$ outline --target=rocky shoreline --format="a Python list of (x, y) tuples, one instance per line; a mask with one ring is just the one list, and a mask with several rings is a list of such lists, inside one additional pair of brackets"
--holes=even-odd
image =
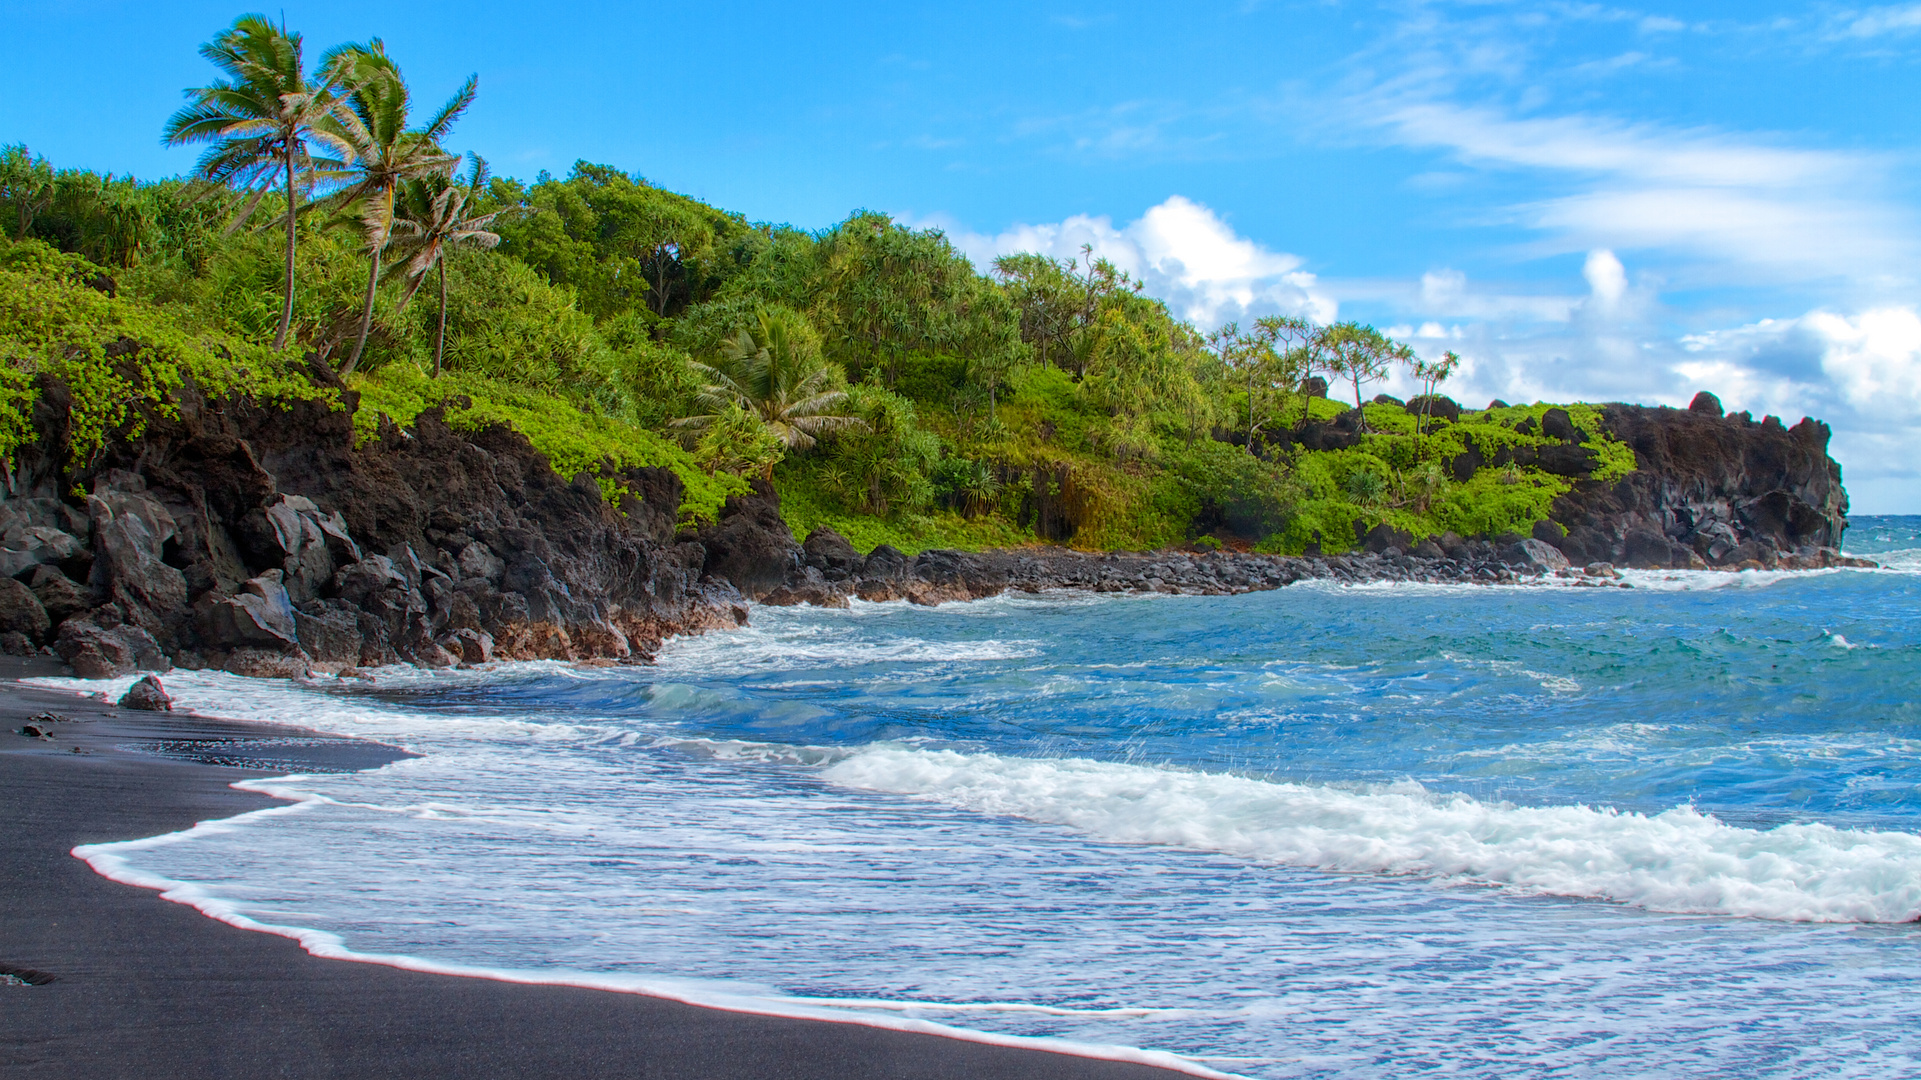
[[(1575, 567), (1558, 548), (1532, 537), (1501, 542), (1456, 539), (1448, 549), (1429, 541), (1406, 553), (1396, 547), (1337, 556), (1290, 556), (1224, 552), (1086, 553), (1054, 547), (983, 552), (929, 551), (912, 558), (884, 545), (864, 558), (833, 530), (819, 529), (803, 545), (802, 567), (797, 577), (754, 598), (762, 604), (845, 607), (854, 599), (875, 602), (900, 600), (923, 605), (982, 599), (1010, 591), (1078, 590), (1099, 593), (1154, 593), (1178, 595), (1228, 595), (1273, 589), (1305, 581), (1328, 581), (1343, 584), (1398, 583), (1509, 585), (1555, 578), (1580, 586), (1624, 585), (1619, 569), (1603, 561)], [(1763, 564), (1723, 569), (1813, 569), (1876, 565), (1823, 547)]]
[[(1824, 424), (1728, 416), (1705, 394), (1690, 411), (1607, 405), (1607, 427), (1636, 451), (1637, 471), (1611, 484), (1584, 478), (1581, 433), (1569, 429), (1566, 462), (1574, 486), (1530, 536), (1412, 538), (1381, 525), (1357, 540), (1357, 554), (1288, 556), (1192, 551), (1097, 554), (1050, 546), (986, 552), (927, 551), (912, 557), (885, 545), (864, 554), (827, 528), (796, 541), (768, 484), (729, 501), (716, 522), (698, 530), (676, 528), (682, 483), (667, 469), (642, 468), (561, 478), (522, 435), (503, 427), (458, 432), (430, 409), (406, 432), (384, 422), (375, 439), (355, 443), (352, 392), (336, 384), (347, 408), (302, 402), (285, 409), (185, 397), (176, 416), (149, 416), (145, 430), (78, 468), (47, 448), (65, 445), (62, 394), (48, 386), (34, 419), (42, 441), (18, 456), (0, 499), (0, 649), (13, 654), (53, 652), (85, 678), (188, 666), (279, 678), (404, 662), (430, 667), (530, 659), (645, 663), (667, 637), (743, 626), (752, 603), (845, 606), (853, 599), (930, 604), (1049, 589), (1214, 595), (1277, 588), (1305, 580), (1505, 584), (1553, 575), (1590, 585), (1617, 584), (1615, 567), (1808, 569), (1865, 563), (1838, 554), (1848, 507)], [(1338, 438), (1333, 430), (1301, 432), (1304, 441)]]

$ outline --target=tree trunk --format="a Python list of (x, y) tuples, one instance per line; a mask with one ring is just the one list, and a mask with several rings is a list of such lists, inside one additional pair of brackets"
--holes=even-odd
[(284, 349), (289, 332), (294, 301), (296, 262), (296, 250), (295, 201), (296, 193), (293, 154), (290, 146), (285, 154), (286, 200), (286, 238), (282, 312), (273, 345), (275, 351)]
[(338, 374), (343, 378), (353, 373), (361, 357), (370, 328), (371, 318), (381, 266), (382, 245), (376, 245), (372, 251), (369, 278), (363, 302), (363, 306), (357, 340), (353, 352)]
[(447, 299), (444, 251), (442, 256), (436, 263), (438, 273), (439, 311), (435, 353), (434, 378), (438, 378), (441, 374), (445, 340)]
[(1248, 429), (1246, 445), (1246, 449), (1249, 454), (1254, 454), (1255, 409), (1254, 390), (1255, 381), (1253, 372), (1250, 367), (1247, 387), (1248, 403)]

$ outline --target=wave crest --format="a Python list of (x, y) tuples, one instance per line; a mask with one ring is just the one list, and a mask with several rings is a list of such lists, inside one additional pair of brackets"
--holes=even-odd
[(1921, 837), (1909, 833), (1837, 829), (1823, 824), (1788, 824), (1764, 831), (1737, 827), (1685, 805), (1654, 815), (1584, 805), (1521, 807), (1429, 792), (1414, 783), (1363, 791), (1077, 759), (1028, 759), (881, 744), (824, 768), (825, 777), (847, 786), (926, 797), (976, 811), (1068, 826), (1102, 840), (1177, 846), (1323, 870), (1407, 874), (1536, 894), (1597, 898), (1664, 912), (1731, 915), (1806, 922), (1905, 922), (1921, 916)]

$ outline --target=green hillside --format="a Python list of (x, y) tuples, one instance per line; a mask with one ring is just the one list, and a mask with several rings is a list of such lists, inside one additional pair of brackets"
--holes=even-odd
[[(1382, 521), (1414, 534), (1526, 532), (1571, 481), (1534, 465), (1532, 449), (1565, 443), (1542, 432), (1543, 404), (1424, 419), (1391, 402), (1339, 420), (1397, 365), (1445, 391), (1446, 358), (1427, 362), (1366, 326), (1314, 327), (1283, 318), (1203, 333), (1103, 260), (1006, 256), (982, 274), (942, 236), (864, 210), (818, 232), (757, 222), (650, 184), (638, 174), (582, 161), (566, 177), (498, 178), (454, 155), (460, 96), (439, 114), (408, 105), (396, 60), (350, 49), (307, 68), (277, 30), (244, 22), (222, 39), (234, 61), (201, 104), (216, 110), (299, 79), (322, 104), (278, 142), (187, 114), (167, 122), (169, 136), (209, 147), (202, 177), (146, 181), (57, 168), (15, 145), (0, 154), (0, 373), (0, 456), (11, 456), (49, 379), (74, 388), (76, 461), (166, 404), (184, 383), (273, 401), (319, 394), (292, 360), (313, 354), (361, 393), (361, 431), (383, 412), (405, 426), (425, 407), (456, 398), (455, 425), (505, 422), (524, 432), (566, 473), (612, 462), (669, 466), (687, 482), (686, 521), (708, 519), (754, 475), (772, 479), (797, 534), (829, 524), (864, 546), (985, 548), (1048, 540), (1094, 549), (1140, 549), (1188, 543), (1341, 551)], [(1565, 406), (1601, 477), (1631, 471), (1633, 454), (1603, 433), (1592, 408)], [(1342, 449), (1305, 450), (1297, 434), (1316, 424), (1355, 428)], [(115, 359), (121, 339), (146, 342), (133, 369)], [(1333, 386), (1334, 399), (1298, 392), (1316, 376)], [(1486, 464), (1468, 477), (1456, 462), (1472, 450)]]

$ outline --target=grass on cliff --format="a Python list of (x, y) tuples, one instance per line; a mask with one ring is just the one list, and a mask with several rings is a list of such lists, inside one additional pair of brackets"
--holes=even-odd
[[(583, 472), (598, 474), (605, 463), (619, 469), (662, 466), (673, 471), (684, 485), (679, 514), (684, 523), (714, 521), (728, 496), (749, 490), (747, 480), (725, 473), (707, 474), (686, 450), (649, 430), (611, 417), (592, 414), (549, 394), (471, 373), (447, 373), (435, 380), (410, 364), (396, 363), (352, 378), (349, 385), (361, 395), (354, 421), (358, 441), (375, 438), (383, 414), (405, 429), (424, 410), (444, 403), (446, 422), (457, 431), (472, 432), (501, 423), (523, 434), (561, 476), (571, 477)], [(604, 495), (612, 502), (626, 491), (616, 478), (596, 476)]]
[(178, 394), (190, 383), (207, 399), (238, 397), (267, 402), (331, 399), (335, 393), (317, 387), (281, 355), (231, 334), (186, 326), (176, 310), (130, 297), (109, 295), (111, 279), (102, 268), (33, 240), (0, 244), (0, 460), (10, 468), (18, 451), (36, 438), (32, 419), (48, 382), (63, 385), (68, 395), (65, 450), (69, 468), (90, 464), (112, 439), (138, 437), (149, 415), (178, 416)]

